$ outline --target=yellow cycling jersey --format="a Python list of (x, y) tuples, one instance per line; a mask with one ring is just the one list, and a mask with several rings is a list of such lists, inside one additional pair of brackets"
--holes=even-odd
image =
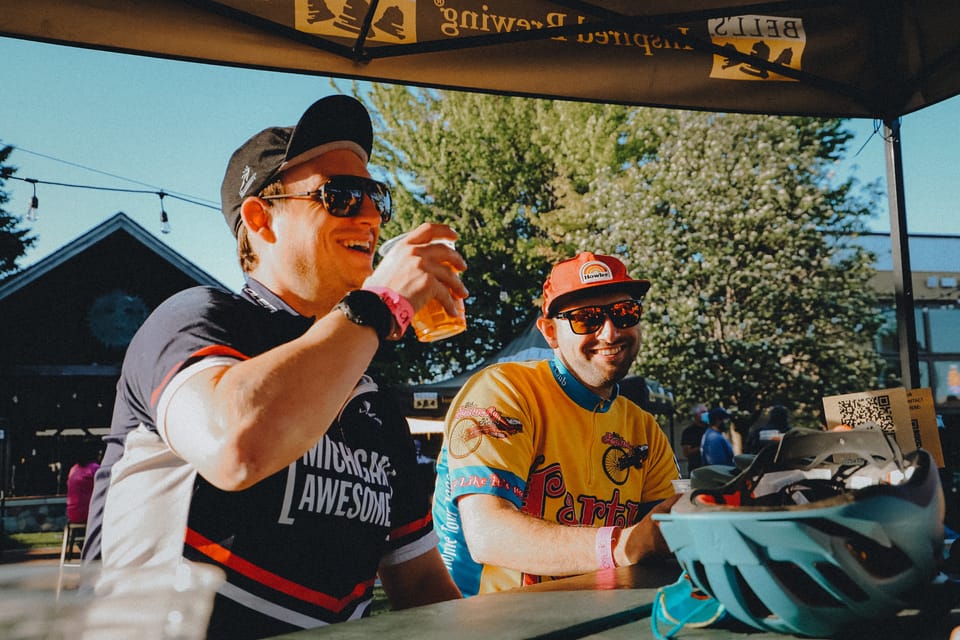
[(532, 516), (570, 526), (631, 526), (640, 520), (657, 502), (674, 494), (671, 481), (680, 475), (669, 441), (653, 416), (628, 399), (615, 393), (611, 399), (602, 399), (585, 387), (556, 359), (552, 361), (495, 364), (473, 376), (455, 398), (446, 416), (444, 443), (438, 461), (438, 478), (434, 501), (434, 519), (444, 560), (464, 595), (501, 590), (541, 581), (543, 577), (474, 562), (464, 542), (456, 500), (465, 495), (479, 493), (498, 495)]

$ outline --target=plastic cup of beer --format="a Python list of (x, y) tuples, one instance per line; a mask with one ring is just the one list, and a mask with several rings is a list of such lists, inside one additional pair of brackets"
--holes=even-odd
[[(455, 298), (456, 315), (449, 314), (444, 306), (436, 299), (430, 300), (416, 312), (411, 322), (418, 340), (422, 342), (431, 342), (441, 340), (466, 331), (466, 318), (464, 300), (460, 298)], [(407, 233), (392, 238), (381, 245), (379, 252), (381, 256), (385, 256)], [(437, 239), (432, 242), (446, 245), (455, 249), (455, 241), (448, 239)]]

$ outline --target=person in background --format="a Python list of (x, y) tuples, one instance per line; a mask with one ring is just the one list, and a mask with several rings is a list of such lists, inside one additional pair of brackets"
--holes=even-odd
[(373, 142), (371, 118), (360, 101), (336, 94), (314, 102), (294, 127), (270, 127), (251, 137), (230, 158), (222, 185), (222, 210), (235, 238), (246, 283), (240, 295), (204, 286), (182, 291), (158, 306), (134, 337), (124, 360), (104, 464), (98, 473), (84, 558), (102, 558), (104, 570), (203, 562), (223, 568), (228, 581), (217, 592), (207, 637), (236, 640), (274, 636), (362, 617), (369, 609), (378, 576), (394, 609), (461, 597), (438, 554), (427, 497), (418, 488), (416, 455), (409, 429), (394, 399), (366, 371), (377, 350), (402, 337), (415, 310), (434, 298), (452, 312), (455, 298), (468, 296), (457, 274), (467, 266), (458, 252), (432, 240), (457, 238), (447, 225), (422, 223), (373, 270), (373, 260), (381, 229), (392, 217), (389, 186), (371, 179), (367, 166)]
[(509, 589), (555, 577), (574, 575), (669, 555), (669, 551), (650, 513), (666, 512), (676, 499), (671, 481), (680, 477), (670, 443), (653, 416), (619, 394), (618, 382), (627, 375), (640, 347), (642, 300), (651, 283), (630, 277), (623, 263), (615, 257), (585, 252), (555, 265), (543, 286), (542, 314), (536, 325), (555, 354), (552, 360), (495, 364), (474, 375), (455, 397), (446, 415), (444, 440), (439, 458), (433, 514), (442, 556), (464, 596)]
[(701, 443), (701, 458), (703, 466), (712, 465), (723, 465), (730, 466), (734, 465), (734, 450), (727, 437), (730, 415), (723, 407), (715, 407), (708, 412), (708, 428), (703, 435)]
[(95, 472), (100, 468), (100, 447), (98, 442), (85, 440), (81, 445), (77, 462), (69, 468), (66, 486), (66, 513), (68, 522), (75, 524), (83, 524), (87, 522), (90, 502), (93, 489)]
[(790, 428), (788, 422), (788, 412), (785, 406), (777, 404), (769, 408), (766, 421), (751, 428), (748, 434), (745, 453), (756, 454), (764, 447), (774, 442), (778, 442)]
[(707, 428), (706, 419), (708, 409), (705, 404), (700, 403), (693, 406), (690, 411), (692, 423), (684, 429), (681, 434), (681, 452), (683, 456), (687, 461), (687, 472), (688, 474), (701, 465), (700, 443), (703, 435)]

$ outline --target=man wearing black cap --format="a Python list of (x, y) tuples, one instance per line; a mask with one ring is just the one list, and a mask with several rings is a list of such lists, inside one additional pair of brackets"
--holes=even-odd
[(672, 480), (679, 478), (679, 469), (668, 440), (653, 416), (620, 394), (618, 382), (626, 376), (639, 350), (642, 299), (651, 283), (629, 277), (622, 262), (614, 257), (585, 252), (555, 265), (543, 288), (543, 314), (537, 326), (555, 355), (550, 361), (501, 363), (485, 368), (466, 383), (448, 409), (434, 500), (434, 518), (441, 541), (441, 553), (464, 596), (513, 588), (552, 577), (580, 574), (670, 553), (649, 513), (668, 509), (675, 500)]
[(447, 225), (421, 224), (373, 270), (372, 262), (381, 227), (393, 214), (389, 187), (371, 179), (367, 169), (373, 129), (365, 107), (351, 97), (331, 96), (312, 104), (295, 127), (270, 127), (251, 138), (231, 157), (222, 186), (222, 205), (227, 224), (238, 239), (238, 251), (247, 282), (241, 296), (202, 286), (180, 292), (157, 308), (131, 342), (122, 370), (107, 451), (97, 479), (84, 558), (102, 559), (105, 569), (154, 565), (174, 566), (185, 560), (215, 564), (226, 572), (227, 582), (218, 593), (208, 631), (209, 638), (259, 638), (361, 617), (368, 610), (378, 575), (396, 609), (460, 596), (437, 553), (427, 497), (419, 491), (415, 449), (397, 406), (365, 372), (381, 341), (400, 339), (415, 309), (434, 298), (453, 310), (454, 298), (468, 295), (456, 273), (467, 267), (458, 252), (431, 240), (457, 237)]

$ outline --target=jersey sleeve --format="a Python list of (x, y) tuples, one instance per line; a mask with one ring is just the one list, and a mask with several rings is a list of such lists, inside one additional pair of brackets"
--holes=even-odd
[(528, 413), (528, 405), (514, 383), (505, 376), (502, 369), (494, 364), (472, 377), (457, 395), (448, 411), (445, 424), (447, 462), (449, 470), (449, 491), (453, 501), (467, 494), (485, 494), (499, 496), (520, 508), (523, 503), (527, 475), (534, 461), (536, 423)]
[(251, 305), (226, 292), (207, 287), (196, 287), (178, 293), (159, 306), (150, 316), (134, 336), (124, 362), (124, 370), (118, 391), (126, 400), (116, 404), (118, 410), (128, 412), (124, 415), (115, 415), (114, 421), (132, 425), (143, 424), (152, 430), (156, 429), (158, 408), (164, 393), (179, 373), (203, 361), (208, 367), (214, 357), (227, 364), (250, 357), (244, 350), (248, 345), (237, 343), (237, 336), (242, 336), (246, 332), (236, 330), (247, 320)]

